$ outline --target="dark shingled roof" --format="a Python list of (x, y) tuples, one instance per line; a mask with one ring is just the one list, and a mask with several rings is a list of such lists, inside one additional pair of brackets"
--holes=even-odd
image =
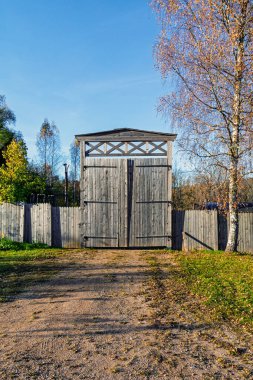
[(104, 141), (108, 140), (121, 141), (132, 141), (136, 140), (155, 141), (155, 140), (159, 141), (174, 141), (177, 135), (175, 134), (152, 131), (143, 130), (127, 128), (120, 128), (116, 129), (92, 133), (76, 135), (75, 137), (79, 140), (94, 141)]

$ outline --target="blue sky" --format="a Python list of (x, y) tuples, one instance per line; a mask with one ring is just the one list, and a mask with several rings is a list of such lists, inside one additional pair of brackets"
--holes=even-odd
[(158, 71), (154, 68), (153, 49), (159, 30), (156, 17), (149, 5), (149, 1), (141, 0), (92, 0), (0, 0), (1, 21), (0, 26), (1, 61), (0, 80), (0, 93), (6, 96), (7, 103), (17, 116), (16, 128), (22, 132), (28, 146), (30, 158), (36, 158), (35, 139), (44, 118), (54, 121), (60, 130), (63, 152), (68, 153), (69, 146), (75, 135), (109, 129), (126, 127), (169, 132), (171, 128), (157, 112), (158, 99), (166, 89)]

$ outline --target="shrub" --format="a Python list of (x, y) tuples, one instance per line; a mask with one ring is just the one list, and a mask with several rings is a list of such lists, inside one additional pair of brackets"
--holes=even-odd
[(24, 243), (13, 241), (7, 238), (1, 238), (0, 241), (0, 251), (7, 250), (12, 250), (16, 251), (21, 250), (42, 249), (49, 248), (49, 246), (45, 244), (41, 243), (28, 243), (24, 242)]

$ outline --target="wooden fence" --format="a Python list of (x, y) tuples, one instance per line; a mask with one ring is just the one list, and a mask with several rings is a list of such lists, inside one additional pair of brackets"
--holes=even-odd
[(54, 247), (76, 248), (80, 247), (79, 229), (80, 217), (80, 207), (53, 207), (49, 204), (44, 204), (27, 204), (20, 206), (9, 204), (4, 204), (0, 205), (0, 235), (16, 241), (37, 242), (44, 243)]
[[(173, 249), (180, 250), (203, 249), (217, 249), (224, 250), (226, 246), (228, 235), (228, 220), (225, 215), (219, 213), (215, 210), (210, 211), (204, 210), (190, 210), (182, 211), (174, 210), (172, 213), (172, 245)], [(239, 239), (238, 252), (253, 252), (253, 212), (239, 212)]]
[[(80, 248), (80, 233), (79, 229), (80, 221), (80, 207), (52, 207), (48, 204), (37, 204), (35, 205), (27, 204), (19, 206), (11, 204), (2, 204), (0, 207), (0, 237), (4, 236), (16, 241), (39, 242), (45, 243), (51, 246), (70, 248)], [(220, 214), (215, 210), (210, 211), (202, 210), (194, 210), (180, 211), (174, 210), (172, 213), (172, 245), (173, 249), (181, 250), (202, 249), (225, 249), (228, 233), (228, 222), (225, 216)], [(241, 252), (253, 252), (253, 212), (239, 212), (239, 245), (238, 250)]]
[(0, 206), (0, 237), (7, 237), (18, 242), (22, 242), (24, 238), (24, 207), (6, 203), (1, 205)]
[(204, 249), (210, 249), (217, 250), (219, 245), (218, 244), (218, 234), (217, 211), (196, 210), (192, 210), (182, 211), (174, 210), (172, 213), (172, 238), (173, 240), (172, 245), (173, 249), (181, 250)]

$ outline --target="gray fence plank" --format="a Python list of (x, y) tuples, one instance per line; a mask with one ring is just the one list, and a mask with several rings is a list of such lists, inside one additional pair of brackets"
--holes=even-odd
[(80, 218), (81, 212), (79, 207), (52, 207), (52, 245), (56, 247), (71, 248), (80, 248), (81, 244), (80, 243), (80, 233), (79, 228)]
[(5, 237), (10, 239), (14, 241), (22, 242), (24, 233), (24, 205), (17, 205), (6, 203), (0, 204), (0, 237)]
[(176, 211), (174, 210), (172, 214), (173, 238), (173, 249), (181, 250), (182, 249), (186, 251), (196, 249), (218, 249), (218, 217), (216, 209), (212, 211), (200, 210), (196, 210)]
[(251, 212), (239, 212), (239, 228), (238, 243), (239, 241), (238, 247), (238, 251), (241, 252), (252, 252), (253, 254), (253, 213)]
[[(228, 220), (225, 214), (217, 214), (216, 210), (209, 211), (203, 210), (188, 210), (184, 211), (180, 210), (173, 210), (172, 216), (173, 236), (173, 249), (179, 250), (183, 249), (187, 250), (196, 249), (219, 249), (224, 250), (226, 246), (229, 229), (228, 228)], [(238, 252), (253, 252), (253, 212), (239, 212), (239, 237)]]

